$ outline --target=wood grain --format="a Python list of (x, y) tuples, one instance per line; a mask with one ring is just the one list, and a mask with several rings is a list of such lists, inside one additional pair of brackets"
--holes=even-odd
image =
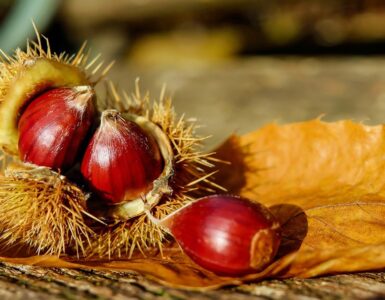
[(316, 299), (320, 298), (335, 299), (347, 298), (352, 299), (379, 299), (385, 296), (385, 273), (363, 273), (359, 274), (330, 276), (316, 279), (300, 279), (274, 280), (214, 291), (210, 291), (203, 293), (166, 288), (153, 282), (147, 280), (135, 273), (123, 272), (109, 272), (74, 270), (53, 268), (49, 269), (31, 266), (22, 266), (3, 262), (0, 266), (0, 298), (5, 300), (30, 299), (109, 299), (113, 300), (122, 299), (233, 299), (241, 300), (252, 299)]

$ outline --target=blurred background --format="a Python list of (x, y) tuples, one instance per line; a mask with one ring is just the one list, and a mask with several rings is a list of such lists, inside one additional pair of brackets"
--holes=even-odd
[(163, 83), (167, 85), (168, 94), (172, 95), (177, 111), (189, 117), (196, 117), (201, 126), (199, 134), (213, 136), (207, 143), (207, 147), (213, 147), (233, 132), (244, 133), (272, 121), (282, 123), (306, 120), (324, 115), (325, 120), (351, 119), (371, 124), (385, 121), (385, 0), (269, 0), (80, 0), (0, 0), (0, 48), (9, 53), (17, 47), (24, 47), (26, 39), (34, 39), (31, 20), (35, 21), (40, 31), (49, 38), (53, 49), (57, 52), (76, 52), (84, 40), (88, 40), (88, 44), (94, 54), (102, 53), (103, 60), (117, 60), (109, 76), (123, 89), (133, 92), (135, 78), (140, 76), (142, 88), (150, 91), (153, 98), (158, 97)]

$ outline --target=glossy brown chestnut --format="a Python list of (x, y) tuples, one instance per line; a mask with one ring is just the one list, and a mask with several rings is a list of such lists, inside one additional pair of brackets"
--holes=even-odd
[[(280, 241), (280, 226), (266, 207), (261, 204), (237, 197), (225, 195), (215, 195), (202, 198), (185, 206), (162, 220), (158, 221), (159, 225), (167, 228), (177, 241), (186, 254), (195, 262), (204, 268), (220, 275), (231, 276), (238, 276), (259, 271), (269, 264), (276, 254)], [(154, 220), (152, 216), (148, 214), (150, 218)]]
[(163, 162), (159, 148), (154, 138), (133, 121), (127, 120), (116, 110), (107, 110), (102, 113), (100, 126), (93, 136), (87, 148), (81, 164), (81, 173), (89, 185), (90, 189), (109, 204), (117, 204), (145, 196), (146, 193), (152, 189), (154, 180), (162, 173), (163, 166)]
[(35, 164), (41, 166), (64, 170), (68, 169), (74, 165), (79, 153), (82, 144), (93, 122), (94, 116), (94, 107), (92, 99), (94, 94), (92, 88), (88, 86), (79, 86), (68, 88), (57, 88), (46, 91), (37, 97), (33, 99), (23, 112), (18, 123), (19, 135), (19, 140), (18, 145), (20, 157), (23, 161)]

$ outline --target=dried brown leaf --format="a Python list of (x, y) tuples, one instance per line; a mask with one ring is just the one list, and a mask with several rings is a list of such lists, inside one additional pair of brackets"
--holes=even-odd
[(283, 232), (283, 240), (276, 261), (262, 272), (239, 278), (220, 277), (197, 266), (184, 255), (175, 244), (163, 249), (163, 257), (159, 252), (146, 258), (137, 254), (129, 260), (104, 261), (98, 260), (76, 261), (70, 258), (57, 258), (50, 256), (14, 258), (5, 255), (0, 260), (18, 263), (52, 267), (86, 268), (116, 270), (130, 270), (139, 272), (153, 279), (170, 286), (201, 290), (269, 278), (294, 277), (310, 277), (325, 274), (381, 269), (385, 268), (385, 179), (384, 175), (385, 155), (385, 135), (383, 126), (372, 127), (347, 121), (328, 123), (316, 120), (312, 121), (280, 126), (273, 124), (243, 136), (232, 136), (217, 150), (219, 159), (230, 161), (232, 165), (222, 165), (216, 181), (231, 191), (261, 202), (270, 207), (282, 224)]
[(219, 182), (232, 191), (254, 199), (259, 199), (269, 205), (285, 203), (292, 203), (303, 208), (313, 207), (320, 197), (324, 198), (322, 204), (343, 202), (348, 198), (358, 198), (370, 194), (385, 196), (385, 182), (384, 177), (385, 171), (385, 131), (383, 125), (375, 126), (367, 126), (349, 121), (341, 121), (333, 123), (327, 123), (317, 119), (312, 121), (284, 125), (270, 124), (254, 132), (241, 136), (231, 136), (218, 150), (218, 157), (232, 163), (229, 167), (223, 166)]

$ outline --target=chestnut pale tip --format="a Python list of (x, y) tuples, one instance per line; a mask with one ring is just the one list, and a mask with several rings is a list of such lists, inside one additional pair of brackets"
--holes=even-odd
[(71, 98), (75, 100), (73, 102), (78, 108), (85, 109), (87, 105), (90, 100), (94, 95), (94, 91), (92, 87), (87, 85), (82, 85), (84, 86), (76, 86), (72, 88), (76, 95), (76, 96)]

